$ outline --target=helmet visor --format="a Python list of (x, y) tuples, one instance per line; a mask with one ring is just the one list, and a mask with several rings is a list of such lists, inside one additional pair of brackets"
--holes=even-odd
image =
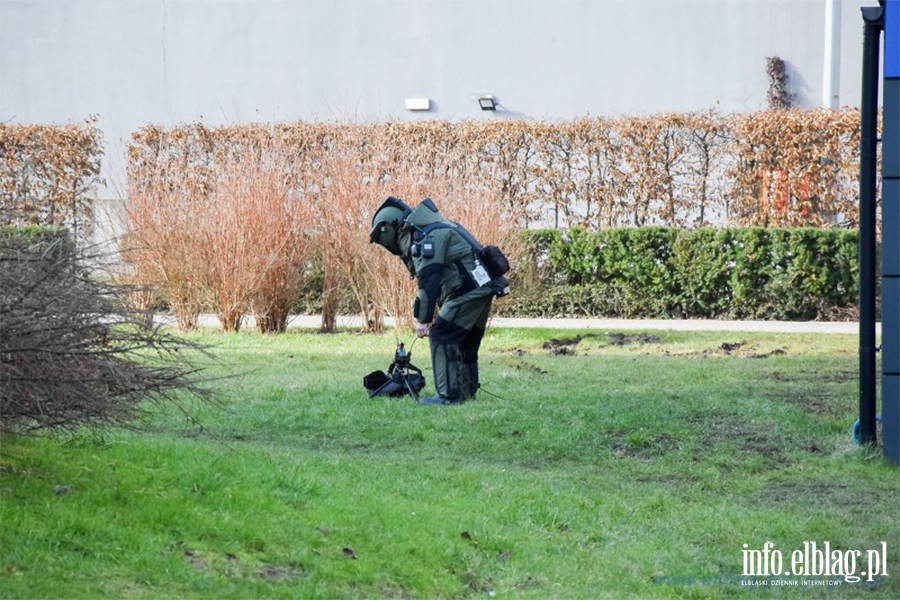
[(383, 247), (394, 255), (400, 255), (400, 251), (397, 236), (397, 227), (392, 223), (382, 221), (375, 224), (370, 233), (370, 243), (375, 243)]

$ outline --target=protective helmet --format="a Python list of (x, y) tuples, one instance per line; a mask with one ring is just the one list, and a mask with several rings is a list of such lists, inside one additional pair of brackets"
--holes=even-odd
[(393, 197), (388, 197), (375, 213), (372, 222), (372, 227), (370, 231), (370, 243), (377, 243), (398, 257), (401, 253), (398, 240), (398, 233), (412, 209), (400, 199)]

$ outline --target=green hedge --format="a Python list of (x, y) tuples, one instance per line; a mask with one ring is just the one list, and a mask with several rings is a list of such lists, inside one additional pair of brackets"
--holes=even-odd
[(22, 226), (10, 225), (0, 225), (0, 246), (5, 257), (11, 253), (27, 252), (33, 255), (43, 255), (50, 258), (57, 259), (65, 253), (74, 252), (75, 244), (68, 229), (62, 227), (38, 225), (26, 225)]
[(530, 259), (517, 267), (514, 295), (499, 306), (499, 313), (508, 316), (576, 316), (792, 320), (856, 318), (858, 298), (858, 232), (852, 231), (758, 228), (685, 230), (669, 228), (649, 227), (613, 229), (592, 233), (577, 229), (526, 232), (526, 241), (531, 250)]

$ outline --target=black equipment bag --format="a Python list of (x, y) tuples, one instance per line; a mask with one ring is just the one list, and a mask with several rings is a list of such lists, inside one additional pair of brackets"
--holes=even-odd
[(508, 260), (499, 248), (495, 246), (489, 245), (482, 248), (480, 258), (488, 273), (493, 277), (500, 277), (509, 272), (510, 266)]
[(363, 378), (363, 384), (367, 391), (370, 398), (378, 396), (399, 397), (410, 394), (418, 401), (418, 393), (426, 386), (426, 380), (421, 370), (411, 363), (411, 352), (407, 352), (403, 343), (398, 341), (398, 345), (393, 362), (389, 366), (386, 373), (382, 371), (374, 371)]
[(377, 396), (400, 397), (408, 394), (416, 395), (426, 386), (426, 381), (421, 372), (408, 372), (394, 371), (390, 376), (383, 371), (374, 371), (363, 378), (363, 383), (370, 399)]

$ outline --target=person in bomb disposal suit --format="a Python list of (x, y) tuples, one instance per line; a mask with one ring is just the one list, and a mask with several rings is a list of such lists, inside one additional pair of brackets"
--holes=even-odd
[(378, 244), (400, 258), (419, 285), (413, 310), (418, 338), (428, 334), (437, 395), (420, 399), (421, 404), (457, 404), (473, 398), (479, 386), (478, 354), (494, 297), (508, 294), (508, 282), (504, 276), (510, 267), (497, 247), (483, 247), (461, 226), (444, 218), (432, 200), (425, 198), (414, 210), (400, 199), (389, 197), (374, 214), (369, 242)]

